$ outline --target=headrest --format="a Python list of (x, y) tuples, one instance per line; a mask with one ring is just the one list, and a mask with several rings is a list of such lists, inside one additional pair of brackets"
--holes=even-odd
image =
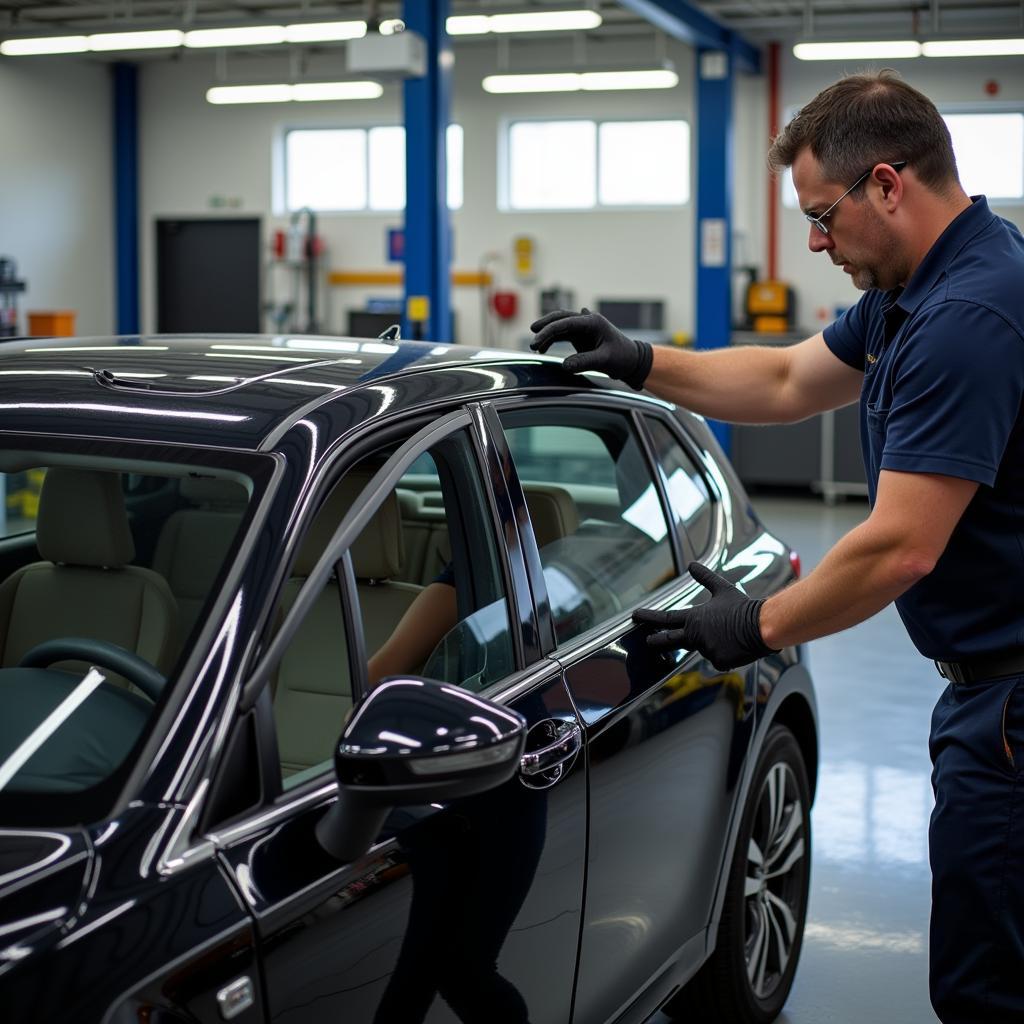
[(221, 508), (236, 511), (244, 509), (249, 498), (244, 487), (235, 481), (210, 477), (190, 477), (180, 478), (179, 489), (181, 496), (193, 504), (213, 508)]
[(120, 478), (118, 473), (59, 467), (47, 470), (41, 489), (37, 526), (37, 546), (43, 559), (69, 565), (116, 568), (131, 562), (135, 554), (134, 542), (129, 527)]
[(569, 492), (563, 488), (555, 486), (530, 484), (523, 487), (524, 494), (534, 529), (538, 547), (542, 548), (551, 543), (575, 532), (579, 526), (579, 514), (573, 498)]
[[(400, 573), (404, 559), (399, 502), (396, 494), (391, 492), (351, 547), (354, 573), (358, 579), (386, 579)], [(296, 576), (308, 576), (326, 547), (342, 519), (356, 501), (371, 478), (369, 473), (357, 471), (345, 476), (334, 489), (318, 512), (301, 548), (292, 572)]]

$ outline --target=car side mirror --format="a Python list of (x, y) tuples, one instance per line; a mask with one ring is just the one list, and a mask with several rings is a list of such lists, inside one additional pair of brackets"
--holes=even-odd
[(384, 679), (357, 704), (335, 750), (334, 760), (339, 796), (316, 826), (317, 838), (326, 851), (341, 861), (353, 861), (369, 850), (393, 807), (450, 801), (483, 792), (511, 780), (518, 766), (525, 746), (526, 722), (520, 714), (457, 687), (414, 677)]

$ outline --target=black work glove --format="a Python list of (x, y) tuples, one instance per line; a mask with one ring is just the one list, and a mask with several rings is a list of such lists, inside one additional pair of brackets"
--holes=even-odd
[(578, 314), (571, 311), (560, 310), (550, 313), (531, 324), (531, 330), (537, 335), (530, 348), (543, 354), (556, 341), (568, 341), (576, 348), (576, 354), (565, 358), (563, 368), (572, 373), (594, 370), (603, 372), (637, 390), (641, 390), (651, 368), (653, 356), (651, 344), (628, 338), (604, 317), (585, 308)]
[(659, 650), (683, 648), (700, 651), (720, 672), (751, 663), (759, 658), (776, 652), (765, 644), (760, 632), (759, 617), (763, 600), (750, 599), (726, 579), (698, 562), (691, 562), (688, 568), (693, 577), (711, 592), (711, 599), (701, 606), (683, 610), (661, 611), (638, 609), (633, 614), (633, 620), (638, 623), (657, 626), (662, 628), (647, 638), (648, 646)]

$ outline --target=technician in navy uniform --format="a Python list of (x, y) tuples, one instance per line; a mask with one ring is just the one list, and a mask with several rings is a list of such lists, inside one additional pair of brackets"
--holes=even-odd
[(825, 331), (791, 348), (734, 348), (693, 352), (633, 342), (597, 314), (554, 312), (533, 325), (539, 352), (564, 339), (577, 349), (564, 363), (570, 371), (598, 370), (712, 418), (740, 423), (787, 423), (858, 401), (871, 508), (869, 518), (839, 541), (812, 573), (766, 601), (752, 601), (725, 580), (695, 562), (690, 571), (712, 592), (709, 602), (691, 611), (637, 611), (636, 619), (659, 627), (651, 646), (699, 650), (721, 670), (742, 665), (775, 650), (849, 628), (894, 601), (914, 643), (950, 682), (933, 711), (930, 743), (936, 804), (930, 828), (933, 899), (930, 970), (932, 1004), (944, 1024), (1024, 1021), (1024, 386), (1024, 240), (1016, 227), (992, 214), (984, 197), (968, 197), (960, 186), (948, 130), (933, 104), (892, 72), (847, 76), (812, 99), (774, 140), (768, 160), (775, 170), (792, 166), (794, 185), (809, 222), (809, 249), (825, 253), (866, 295)]

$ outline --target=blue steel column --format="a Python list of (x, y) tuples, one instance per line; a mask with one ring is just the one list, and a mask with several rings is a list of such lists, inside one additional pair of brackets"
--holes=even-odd
[[(731, 228), (733, 165), (733, 58), (728, 52), (697, 49), (697, 137), (694, 149), (697, 156), (696, 250), (697, 254), (695, 345), (702, 349), (722, 347), (730, 343), (731, 325)], [(712, 422), (710, 426), (727, 453), (730, 449), (730, 429), (727, 424)]]
[[(450, 221), (447, 203), (446, 133), (450, 112), (452, 53), (446, 29), (449, 0), (403, 0), (403, 18), (407, 29), (418, 33), (425, 39), (427, 47), (427, 69), (424, 77), (407, 79), (404, 84), (404, 114), (406, 145), (405, 278), (406, 308), (410, 297), (423, 296), (429, 300), (429, 316), (424, 333), (429, 340), (451, 342), (450, 279), (451, 243)], [(412, 337), (406, 310), (403, 336)]]
[(114, 102), (114, 169), (116, 330), (118, 334), (134, 334), (139, 332), (138, 167), (137, 66), (119, 62), (113, 66)]

